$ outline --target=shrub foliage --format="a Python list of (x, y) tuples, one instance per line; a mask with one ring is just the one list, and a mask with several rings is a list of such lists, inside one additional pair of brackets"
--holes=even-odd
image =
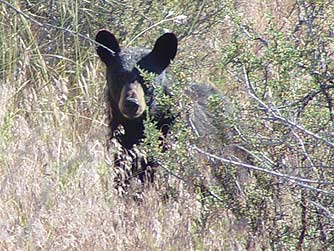
[[(328, 0), (320, 1), (292, 0), (276, 1), (201, 1), (10, 1), (0, 1), (0, 195), (0, 248), (9, 250), (52, 249), (108, 250), (111, 246), (115, 249), (144, 250), (331, 250), (334, 243), (334, 178), (334, 109), (333, 105), (334, 85), (334, 42), (333, 17), (334, 3)], [(160, 136), (151, 121), (146, 121), (147, 138), (138, 149), (160, 163), (155, 186), (150, 188), (129, 188), (129, 197), (119, 197), (115, 191), (113, 164), (105, 146), (106, 127), (103, 94), (105, 79), (102, 65), (95, 54), (95, 45), (92, 39), (100, 28), (112, 30), (125, 46), (144, 46), (152, 44), (158, 35), (167, 31), (175, 32), (180, 40), (180, 51), (171, 68), (177, 80), (171, 88), (172, 98), (160, 95), (160, 102), (180, 115), (163, 145), (169, 150), (161, 152)], [(198, 137), (189, 127), (189, 118), (193, 108), (188, 89), (192, 81), (216, 86), (225, 97), (214, 95), (207, 98), (204, 109), (209, 118), (207, 137)], [(131, 194), (140, 194), (141, 201), (130, 199)]]

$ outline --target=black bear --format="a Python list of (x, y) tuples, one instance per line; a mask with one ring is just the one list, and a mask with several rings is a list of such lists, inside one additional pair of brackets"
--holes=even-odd
[[(96, 41), (101, 45), (97, 47), (97, 53), (106, 66), (106, 76), (107, 80), (106, 95), (109, 111), (109, 125), (111, 130), (110, 138), (116, 138), (123, 148), (131, 152), (134, 145), (138, 145), (144, 139), (144, 121), (148, 112), (155, 122), (158, 129), (165, 135), (168, 133), (168, 129), (175, 118), (172, 114), (165, 114), (166, 112), (160, 110), (155, 99), (155, 86), (161, 86), (168, 95), (167, 86), (170, 85), (170, 80), (166, 77), (165, 70), (169, 65), (176, 55), (178, 43), (176, 36), (172, 33), (166, 33), (157, 39), (151, 52), (145, 49), (135, 48), (131, 48), (121, 49), (117, 40), (113, 34), (106, 30), (100, 30), (96, 36)], [(153, 84), (147, 84), (141, 73), (143, 71), (147, 73), (154, 74)], [(144, 171), (150, 163), (142, 163)], [(118, 130), (122, 125), (124, 132), (120, 134)], [(140, 174), (139, 177), (143, 182), (145, 174)], [(134, 156), (135, 162), (142, 162), (143, 161)], [(137, 169), (137, 164), (133, 163), (135, 166), (131, 169)]]
[[(153, 160), (149, 161), (133, 146), (138, 145), (145, 137), (145, 120), (148, 115), (153, 119), (158, 129), (166, 136), (176, 117), (170, 110), (162, 109), (156, 99), (157, 85), (169, 96), (169, 87), (174, 83), (171, 74), (167, 74), (165, 70), (176, 56), (178, 44), (176, 36), (172, 33), (166, 33), (157, 39), (152, 50), (137, 48), (131, 48), (121, 49), (117, 40), (113, 34), (106, 30), (100, 30), (96, 37), (96, 41), (100, 44), (97, 48), (97, 53), (106, 66), (107, 70), (106, 76), (107, 80), (106, 97), (109, 112), (109, 116), (111, 145), (116, 149), (113, 160), (118, 170), (126, 170), (116, 175), (116, 188), (122, 188), (127, 187), (134, 176), (140, 179), (142, 183), (147, 179), (152, 182), (156, 165)], [(212, 150), (227, 158), (242, 160), (246, 163), (252, 163), (251, 156), (234, 136), (237, 135), (233, 125), (227, 122), (224, 118), (233, 114), (233, 109), (228, 99), (215, 87), (210, 85), (197, 83), (189, 83), (184, 91), (185, 95), (192, 100), (192, 109), (186, 112), (186, 123), (197, 137), (195, 143), (204, 149)], [(210, 158), (210, 166), (214, 178), (221, 181), (219, 163)], [(142, 75), (143, 71), (150, 73), (154, 76), (149, 85)], [(249, 177), (244, 172), (240, 170), (240, 177)], [(202, 161), (200, 156), (193, 155), (197, 160)], [(123, 126), (124, 133), (120, 130)], [(204, 171), (209, 168), (207, 165)], [(239, 178), (244, 182), (244, 178)]]

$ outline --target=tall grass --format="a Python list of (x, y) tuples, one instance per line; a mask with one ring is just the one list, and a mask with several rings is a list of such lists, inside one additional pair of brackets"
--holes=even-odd
[[(169, 139), (174, 147), (164, 155), (166, 167), (175, 174), (161, 169), (156, 186), (143, 188), (133, 185), (129, 194), (142, 193), (139, 201), (130, 196), (119, 196), (115, 188), (111, 157), (106, 147), (107, 124), (104, 99), (105, 69), (95, 54), (95, 46), (91, 40), (99, 29), (108, 28), (116, 34), (122, 45), (151, 47), (158, 35), (168, 30), (176, 32), (180, 40), (180, 50), (172, 67), (179, 80), (184, 84), (191, 81), (206, 82), (217, 85), (231, 102), (232, 111), (227, 118), (222, 115), (216, 100), (212, 99), (214, 117), (227, 120), (230, 128), (243, 129), (230, 137), (236, 137), (236, 143), (231, 145), (223, 140), (221, 144), (207, 147), (238, 161), (246, 159), (243, 154), (235, 154), (234, 146), (247, 140), (247, 145), (257, 146), (248, 152), (255, 164), (266, 167), (280, 161), (281, 153), (287, 153), (286, 163), (302, 163), (300, 155), (293, 152), (302, 149), (293, 142), (289, 145), (263, 145), (259, 139), (284, 135), (288, 130), (280, 124), (271, 124), (261, 116), (263, 110), (255, 106), (239, 80), (245, 75), (242, 70), (231, 67), (229, 63), (249, 63), (250, 77), (262, 84), (256, 58), (263, 56), (263, 48), (254, 42), (264, 33), (263, 39), (270, 39), (273, 23), (284, 30), (290, 30), (298, 16), (293, 1), (254, 1), (250, 3), (243, 1), (18, 1), (0, 1), (0, 204), (0, 250), (310, 250), (331, 249), (332, 226), (326, 211), (311, 204), (322, 199), (326, 210), (330, 208), (330, 196), (326, 197), (316, 190), (301, 189), (297, 184), (259, 172), (239, 169), (234, 165), (211, 161), (194, 153), (189, 146), (189, 132), (182, 123), (178, 124)], [(329, 164), (331, 150), (322, 144), (318, 154), (310, 156), (318, 161), (322, 155)], [(290, 172), (311, 178), (318, 177), (313, 170), (301, 171), (297, 169)], [(271, 76), (281, 76), (275, 61), (268, 60)], [(276, 92), (271, 96), (266, 92), (264, 96), (274, 99)], [(220, 201), (208, 192), (217, 193)], [(304, 228), (307, 237), (300, 238)], [(300, 82), (309, 80), (302, 75)], [(318, 184), (319, 190), (328, 188)], [(172, 142), (176, 137), (179, 143)], [(326, 179), (330, 176), (323, 172)]]
[[(2, 1), (0, 5), (1, 77), (0, 121), (1, 125), (0, 142), (1, 183), (0, 192), (0, 250), (194, 250), (198, 246), (204, 246), (206, 242), (218, 247), (222, 241), (218, 237), (221, 233), (227, 236), (225, 228), (216, 229), (217, 234), (196, 233), (194, 220), (201, 214), (201, 204), (197, 201), (195, 193), (184, 189), (178, 201), (163, 202), (163, 192), (154, 189), (146, 191), (140, 204), (130, 199), (119, 197), (115, 191), (105, 146), (106, 138), (105, 107), (103, 98), (105, 79), (103, 66), (96, 57), (94, 45), (74, 34), (78, 32), (92, 38), (98, 29), (110, 26), (110, 18), (127, 18), (120, 16), (111, 17), (116, 12), (126, 12), (128, 16), (130, 11), (123, 8), (135, 8), (139, 16), (142, 3), (137, 2), (131, 7), (130, 3), (104, 3), (97, 1), (47, 1), (33, 2), (11, 1), (10, 4), (29, 17), (16, 12)], [(137, 24), (139, 30), (151, 21), (147, 16), (141, 15), (142, 23)], [(58, 26), (73, 31), (72, 33), (46, 26), (41, 26), (32, 19), (42, 24)], [(129, 34), (119, 37), (126, 40), (134, 37)], [(133, 27), (123, 28), (131, 32)]]

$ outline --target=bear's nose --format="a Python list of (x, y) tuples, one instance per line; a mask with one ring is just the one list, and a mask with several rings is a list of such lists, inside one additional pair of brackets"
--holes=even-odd
[(129, 110), (136, 111), (139, 107), (139, 101), (137, 99), (133, 98), (127, 98), (125, 104), (126, 109)]

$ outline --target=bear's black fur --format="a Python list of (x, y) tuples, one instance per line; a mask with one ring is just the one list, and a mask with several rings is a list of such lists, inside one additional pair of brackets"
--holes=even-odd
[[(121, 49), (117, 40), (113, 34), (106, 30), (100, 30), (96, 36), (96, 41), (104, 46), (97, 46), (97, 53), (106, 66), (106, 76), (107, 80), (106, 97), (109, 113), (110, 138), (115, 139), (120, 143), (123, 148), (120, 154), (127, 154), (133, 156), (132, 170), (130, 170), (132, 174), (140, 169), (138, 176), (143, 182), (147, 174), (146, 170), (154, 165), (154, 163), (149, 163), (141, 157), (133, 152), (134, 145), (138, 145), (144, 138), (144, 123), (148, 111), (150, 116), (156, 124), (157, 128), (165, 137), (168, 132), (169, 127), (173, 122), (175, 118), (171, 113), (162, 112), (159, 108), (155, 99), (155, 86), (161, 86), (168, 95), (167, 86), (171, 85), (170, 80), (166, 77), (165, 70), (169, 65), (176, 55), (178, 43), (176, 36), (172, 33), (166, 33), (157, 39), (153, 48), (151, 51), (145, 49), (135, 48), (129, 48)], [(148, 73), (154, 74), (153, 84), (146, 83), (141, 74), (141, 71)], [(116, 165), (122, 162), (123, 157), (119, 155), (115, 161)], [(124, 132), (120, 133), (119, 126), (123, 127)], [(141, 168), (137, 167), (140, 162)]]
[[(97, 42), (112, 50), (112, 52), (101, 46), (97, 46), (97, 52), (101, 59), (106, 64), (107, 70), (107, 88), (106, 92), (107, 100), (110, 110), (110, 122), (111, 136), (115, 137), (116, 134), (122, 146), (130, 150), (135, 144), (139, 144), (144, 137), (144, 121), (146, 117), (146, 107), (157, 124), (158, 129), (164, 130), (164, 134), (167, 134), (166, 126), (170, 125), (174, 118), (165, 114), (161, 114), (156, 106), (153, 86), (167, 86), (167, 79), (164, 71), (175, 57), (177, 50), (177, 37), (172, 33), (166, 33), (156, 40), (153, 50), (152, 51), (136, 48), (130, 48), (121, 50), (117, 40), (113, 34), (106, 30), (100, 30), (95, 38)], [(140, 73), (140, 70), (155, 74), (154, 85), (147, 85)], [(121, 125), (124, 129), (124, 134), (117, 134), (117, 128)]]

